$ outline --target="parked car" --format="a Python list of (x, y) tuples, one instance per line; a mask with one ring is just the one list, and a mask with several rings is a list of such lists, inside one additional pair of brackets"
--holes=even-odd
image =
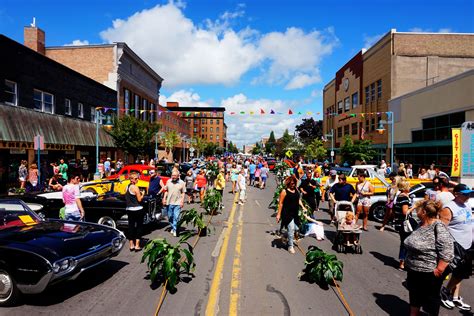
[[(372, 204), (369, 213), (371, 217), (375, 220), (379, 222), (383, 222), (386, 210), (385, 205), (387, 201), (386, 195), (375, 195), (370, 197)], [(425, 182), (423, 183), (417, 184), (411, 187), (409, 194), (412, 204), (424, 198), (427, 190), (429, 189), (433, 189), (434, 186), (432, 182)], [(467, 203), (469, 204), (474, 213), (474, 196), (471, 196)]]
[[(376, 194), (385, 194), (386, 190), (390, 183), (383, 177), (376, 173), (375, 165), (353, 165), (347, 174), (347, 168), (339, 168), (342, 173), (346, 174), (347, 183), (355, 186), (358, 182), (358, 176), (359, 172), (363, 172), (366, 174), (366, 178), (374, 187)], [(321, 182), (325, 183), (328, 176), (322, 178)]]
[(47, 286), (62, 281), (75, 279), (83, 272), (107, 261), (120, 253), (125, 242), (125, 236), (119, 231), (110, 227), (89, 223), (42, 219), (23, 202), (19, 200), (7, 199), (0, 199), (0, 306), (14, 305), (20, 298), (21, 294), (34, 294), (43, 292)]
[[(116, 228), (128, 225), (128, 220), (126, 212), (126, 203), (124, 195), (119, 194), (113, 190), (114, 181), (105, 181), (112, 182), (112, 190), (102, 194), (96, 194), (89, 191), (89, 186), (80, 187), (80, 198), (85, 211), (85, 220), (87, 221), (109, 226)], [(64, 205), (62, 198), (62, 192), (49, 192), (51, 193), (26, 194), (18, 197), (23, 201), (35, 208), (40, 217), (45, 218), (59, 218), (59, 211)], [(145, 196), (141, 204), (143, 205), (145, 214), (144, 224), (150, 224), (161, 220), (162, 214), (162, 209), (161, 200), (156, 197)], [(146, 189), (139, 186), (141, 190)]]
[(268, 167), (270, 171), (274, 170), (277, 162), (275, 158), (271, 157), (269, 157), (265, 158), (265, 159), (268, 165)]
[(111, 175), (106, 179), (110, 180), (119, 179), (119, 178), (124, 179), (128, 179), (129, 174), (133, 172), (137, 173), (140, 175), (140, 179), (145, 181), (149, 181), (150, 179), (149, 171), (155, 169), (155, 168), (148, 165), (137, 164), (133, 164), (131, 165), (126, 165), (119, 170), (120, 171), (115, 174)]

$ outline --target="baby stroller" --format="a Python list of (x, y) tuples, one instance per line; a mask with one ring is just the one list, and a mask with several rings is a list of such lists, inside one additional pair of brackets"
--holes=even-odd
[(339, 201), (335, 203), (336, 228), (336, 235), (335, 239), (334, 246), (337, 252), (342, 253), (353, 252), (358, 254), (362, 254), (362, 248), (360, 244), (360, 234), (361, 232), (360, 227), (355, 226), (355, 223), (347, 224), (346, 221), (346, 216), (348, 212), (352, 212), (353, 215), (355, 210), (353, 203), (346, 201)]

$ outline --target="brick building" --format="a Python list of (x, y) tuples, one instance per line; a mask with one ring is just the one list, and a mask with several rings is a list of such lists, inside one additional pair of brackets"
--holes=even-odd
[(376, 130), (381, 120), (387, 121), (387, 114), (389, 100), (410, 92), (436, 83), (455, 75), (474, 68), (474, 34), (434, 33), (403, 33), (391, 30), (369, 49), (360, 51), (340, 69), (335, 73), (335, 78), (325, 85), (323, 92), (323, 109), (324, 113), (323, 126), (324, 134), (329, 134), (333, 131), (336, 151), (343, 143), (344, 135), (349, 135), (353, 139), (358, 139), (362, 136), (373, 141), (374, 145), (379, 151), (379, 156), (375, 160), (385, 159), (389, 158), (388, 139), (388, 133), (378, 134)]
[[(40, 38), (35, 48), (38, 52), (22, 45), (0, 34), (0, 57), (3, 62), (0, 71), (0, 82), (2, 86), (0, 90), (0, 191), (4, 191), (8, 186), (17, 184), (19, 162), (24, 159), (31, 163), (37, 160), (33, 142), (34, 135), (44, 136), (45, 150), (41, 151), (40, 164), (56, 162), (62, 157), (67, 161), (87, 156), (91, 172), (95, 171), (96, 141), (96, 107), (107, 105), (114, 108), (117, 100), (115, 91), (41, 54), (44, 40)], [(102, 157), (113, 156), (115, 148), (112, 138), (99, 128), (99, 144)], [(30, 27), (30, 31), (42, 34), (36, 29)], [(25, 42), (30, 41), (30, 37), (26, 35)]]
[(216, 143), (219, 147), (226, 148), (227, 144), (227, 127), (225, 123), (225, 108), (221, 107), (181, 107), (178, 102), (167, 102), (167, 110), (175, 113), (179, 113), (180, 116), (190, 124), (191, 137), (200, 137), (206, 140), (206, 141)]

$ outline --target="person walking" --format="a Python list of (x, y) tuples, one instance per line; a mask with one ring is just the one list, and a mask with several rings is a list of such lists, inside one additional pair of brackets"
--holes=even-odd
[(312, 176), (312, 172), (309, 168), (306, 172), (306, 176), (301, 182), (299, 189), (302, 194), (302, 199), (306, 202), (310, 209), (310, 216), (313, 215), (314, 211), (316, 211), (316, 207), (315, 194), (316, 184), (315, 180), (313, 180)]
[(237, 177), (238, 179), (239, 172), (235, 163), (233, 163), (232, 166), (231, 171), (230, 169), (231, 174), (232, 190), (232, 194), (236, 193), (237, 181)]
[(144, 217), (143, 206), (139, 204), (142, 200), (145, 192), (141, 192), (136, 184), (137, 184), (139, 176), (138, 173), (132, 172), (129, 176), (130, 183), (127, 188), (125, 195), (126, 203), (126, 209), (128, 221), (128, 234), (130, 251), (138, 251), (142, 250), (140, 243), (141, 236)]
[(181, 210), (184, 204), (185, 191), (185, 183), (179, 179), (179, 172), (175, 170), (172, 171), (171, 179), (166, 182), (165, 189), (165, 193), (163, 199), (163, 204), (168, 207), (168, 217), (171, 227), (171, 234), (176, 237), (177, 237), (179, 233), (177, 226), (180, 215)]
[(20, 165), (18, 171), (20, 186), (21, 189), (24, 189), (25, 187), (28, 176), (27, 161), (25, 160), (21, 160)]
[(106, 177), (110, 176), (111, 172), (111, 159), (109, 156), (106, 161), (104, 163), (104, 169), (105, 177)]
[(80, 197), (80, 191), (78, 185), (80, 181), (80, 176), (75, 175), (77, 176), (73, 176), (69, 179), (69, 183), (62, 188), (62, 197), (65, 204), (65, 220), (72, 221), (84, 221), (85, 215), (84, 209), (81, 202)]
[(371, 202), (370, 197), (374, 195), (374, 188), (372, 184), (368, 181), (366, 179), (365, 173), (361, 172), (363, 173), (359, 173), (358, 178), (359, 181), (356, 186), (357, 190), (357, 199), (358, 197), (357, 209), (355, 217), (355, 221), (357, 225), (359, 217), (362, 212), (364, 213), (363, 224), (363, 230), (368, 231), (368, 219), (369, 211), (371, 206)]
[(238, 203), (239, 205), (243, 205), (245, 201), (246, 193), (246, 181), (245, 170), (243, 169), (241, 169), (239, 176), (238, 174), (237, 184), (239, 192), (239, 199)]
[(398, 188), (398, 182), (402, 181), (401, 180), (401, 177), (397, 177), (395, 173), (390, 173), (389, 178), (391, 181), (391, 185), (387, 189), (386, 193), (387, 201), (385, 207), (385, 211), (384, 218), (382, 224), (382, 225), (379, 229), (379, 231), (383, 232), (385, 228), (385, 227), (389, 221), (393, 216), (393, 212), (392, 211), (394, 203), (399, 193)]
[(267, 162), (265, 162), (260, 170), (261, 183), (260, 187), (261, 189), (265, 189), (267, 179), (269, 171), (268, 165)]
[(405, 262), (407, 251), (404, 245), (405, 240), (411, 233), (404, 230), (403, 222), (410, 211), (410, 206), (411, 202), (409, 196), (409, 192), (410, 186), (407, 181), (400, 181), (398, 184), (399, 193), (393, 205), (393, 213), (395, 218), (396, 226), (398, 230), (400, 238), (399, 259), (399, 270), (405, 270)]
[(335, 214), (334, 209), (335, 205), (333, 201), (329, 196), (329, 192), (334, 185), (338, 182), (337, 171), (335, 170), (330, 170), (329, 172), (329, 176), (326, 181), (323, 188), (322, 197), (322, 199), (323, 203), (326, 199), (328, 201), (329, 209), (329, 214), (331, 218), (331, 223), (335, 223)]
[(448, 283), (441, 291), (442, 303), (445, 308), (452, 309), (456, 307), (462, 310), (467, 311), (471, 310), (471, 306), (464, 302), (460, 295), (460, 291), (462, 280), (469, 279), (472, 274), (472, 261), (473, 227), (474, 223), (471, 211), (471, 207), (467, 204), (470, 196), (474, 191), (470, 187), (465, 184), (459, 184), (454, 187), (453, 192), (455, 197), (453, 201), (447, 203), (439, 213), (439, 217), (448, 227), (448, 231), (454, 239), (466, 252), (463, 263), (454, 269)]
[(28, 173), (27, 179), (30, 189), (30, 191), (35, 191), (39, 190), (40, 187), (39, 178), (38, 168), (36, 163), (32, 163), (29, 168)]
[(196, 177), (195, 182), (196, 188), (197, 186), (197, 191), (199, 192), (200, 202), (202, 205), (206, 191), (207, 180), (205, 174), (205, 172), (202, 168), (199, 173)]
[(431, 164), (429, 170), (427, 172), (428, 176), (428, 180), (429, 179), (431, 180), (435, 178), (436, 174), (435, 165), (433, 164)]
[(355, 191), (354, 187), (346, 182), (346, 177), (344, 174), (340, 174), (338, 178), (338, 182), (334, 184), (331, 188), (329, 192), (329, 196), (332, 201), (333, 201), (334, 205), (339, 201), (349, 201), (353, 204), (355, 200), (357, 197), (356, 191)]
[(256, 166), (253, 160), (252, 159), (248, 167), (249, 173), (249, 185), (252, 186), (254, 185), (255, 180), (255, 176)]
[(219, 193), (220, 197), (220, 208), (223, 209), (224, 207), (223, 202), (222, 204), (223, 195), (223, 191), (224, 193), (226, 183), (225, 178), (225, 170), (224, 168), (220, 168), (219, 171), (219, 173), (215, 181), (215, 188), (218, 193)]
[(191, 169), (189, 169), (184, 180), (185, 181), (186, 189), (186, 194), (188, 197), (188, 204), (193, 203), (194, 203), (194, 193), (195, 179), (193, 173)]
[(312, 179), (313, 179), (315, 183), (315, 187), (314, 191), (315, 193), (316, 211), (319, 211), (319, 206), (322, 199), (321, 184), (321, 173), (319, 173), (316, 169), (313, 173), (313, 175)]
[(438, 315), (440, 306), (440, 291), (444, 278), (443, 274), (449, 263), (454, 258), (454, 249), (452, 239), (445, 225), (437, 219), (437, 215), (442, 207), (440, 203), (430, 200), (424, 200), (416, 206), (417, 216), (421, 221), (420, 226), (409, 236), (404, 240), (404, 246), (407, 250), (406, 261), (405, 265), (407, 270), (407, 287), (409, 292), (410, 312), (410, 316), (415, 316), (420, 315), (420, 308), (423, 307), (423, 311), (431, 315)]
[(284, 184), (285, 188), (280, 194), (279, 201), (278, 210), (276, 218), (277, 223), (281, 222), (281, 228), (286, 228), (288, 233), (288, 250), (291, 254), (295, 254), (294, 245), (294, 235), (296, 230), (300, 223), (299, 215), (298, 214), (300, 205), (306, 213), (307, 210), (302, 203), (300, 196), (300, 194), (297, 189), (297, 178), (293, 175), (284, 180)]

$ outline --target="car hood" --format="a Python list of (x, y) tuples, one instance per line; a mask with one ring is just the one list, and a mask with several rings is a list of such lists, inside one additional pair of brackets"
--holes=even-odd
[(47, 220), (39, 223), (35, 225), (23, 227), (16, 227), (0, 231), (0, 244), (10, 248), (17, 248), (22, 250), (35, 252), (52, 261), (62, 258), (70, 256), (74, 257), (79, 255), (96, 249), (111, 242), (113, 238), (120, 236), (120, 232), (111, 228), (105, 226), (86, 223), (82, 223), (56, 220)]

